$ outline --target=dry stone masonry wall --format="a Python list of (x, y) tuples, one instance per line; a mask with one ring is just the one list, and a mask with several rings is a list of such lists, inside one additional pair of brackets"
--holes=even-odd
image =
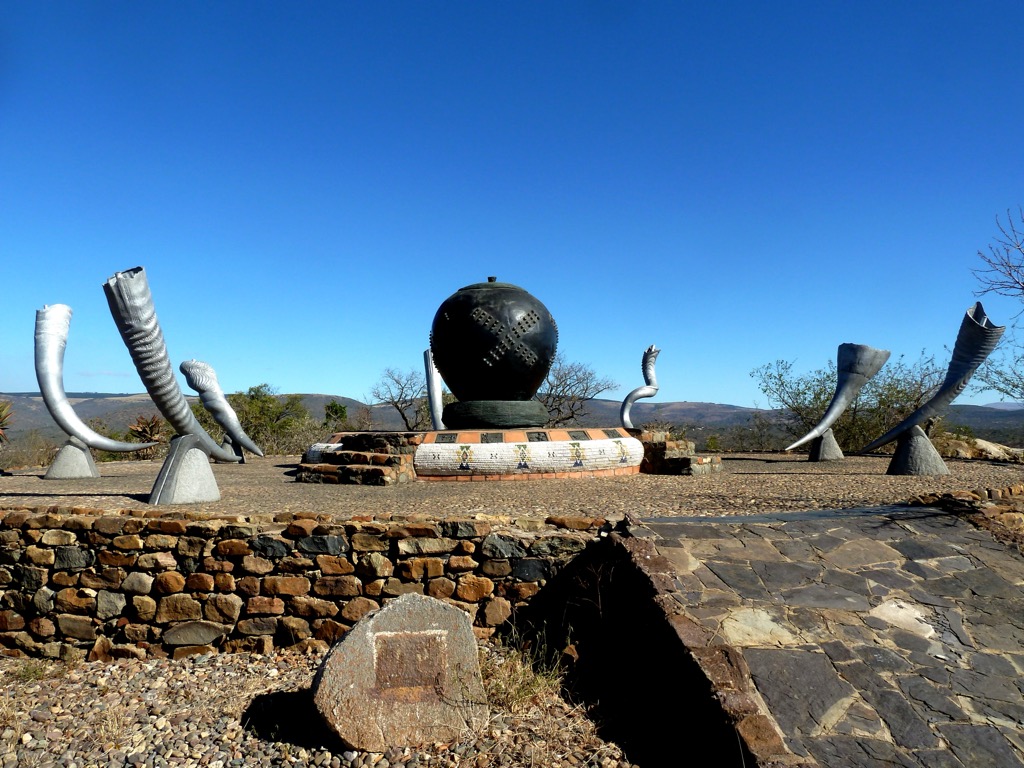
[(428, 594), (468, 612), (477, 634), (486, 637), (528, 601), (548, 579), (609, 528), (603, 519), (556, 518), (513, 526), (480, 519), (427, 522), (415, 520), (332, 520), (323, 515), (285, 514), (268, 523), (191, 518), (149, 510), (129, 510), (116, 515), (94, 510), (0, 510), (0, 652), (67, 659), (170, 656), (222, 651), (268, 652), (277, 647), (327, 647), (367, 612), (404, 593)]

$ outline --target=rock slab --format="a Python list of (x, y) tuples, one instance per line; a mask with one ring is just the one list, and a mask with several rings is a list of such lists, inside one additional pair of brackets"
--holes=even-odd
[(352, 749), (381, 752), (393, 747), (404, 747), (451, 740), (481, 727), (487, 719), (488, 709), (479, 666), (477, 646), (468, 614), (435, 598), (408, 593), (363, 617), (326, 655), (313, 682), (314, 704), (330, 728)]

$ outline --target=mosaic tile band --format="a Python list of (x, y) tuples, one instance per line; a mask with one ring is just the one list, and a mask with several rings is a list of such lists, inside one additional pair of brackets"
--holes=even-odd
[[(602, 471), (639, 467), (644, 453), (642, 443), (624, 431), (617, 437), (609, 437), (610, 430), (572, 430), (571, 436), (567, 430), (509, 430), (497, 433), (493, 432), (430, 433), (416, 450), (414, 459), (415, 473), (421, 477), (491, 475), (527, 475)], [(499, 442), (495, 438), (499, 435), (504, 439)]]

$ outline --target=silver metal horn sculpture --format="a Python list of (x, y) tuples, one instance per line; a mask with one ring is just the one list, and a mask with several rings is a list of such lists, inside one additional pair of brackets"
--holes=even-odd
[(127, 271), (115, 273), (103, 286), (112, 315), (143, 383), (157, 407), (179, 435), (172, 439), (170, 451), (151, 492), (150, 503), (188, 503), (219, 500), (220, 495), (208, 460), (209, 456), (220, 462), (238, 462), (238, 457), (215, 442), (196, 420), (175, 378), (155, 311), (152, 297), (144, 269), (137, 267)]
[(653, 344), (644, 351), (642, 359), (642, 369), (645, 385), (632, 390), (624, 400), (620, 408), (620, 422), (625, 429), (634, 429), (630, 418), (630, 411), (636, 400), (643, 398), (649, 398), (657, 394), (659, 388), (655, 374), (655, 364), (660, 351)]
[(199, 394), (202, 404), (224, 430), (226, 436), (233, 446), (238, 446), (239, 450), (232, 450), (236, 456), (241, 456), (239, 449), (243, 448), (262, 458), (263, 452), (245, 432), (236, 413), (228, 401), (218, 381), (214, 369), (207, 363), (193, 359), (181, 363), (179, 369), (186, 379), (189, 386)]
[(815, 461), (841, 460), (844, 456), (832, 432), (831, 427), (851, 403), (855, 401), (864, 385), (878, 373), (890, 356), (890, 351), (877, 349), (864, 345), (844, 343), (839, 345), (837, 353), (837, 385), (833, 398), (817, 425), (808, 433), (785, 449), (789, 451), (813, 440), (808, 460)]
[(446, 429), (443, 419), (443, 389), (442, 380), (433, 360), (431, 351), (428, 347), (424, 352), (424, 360), (428, 400), (433, 429), (438, 431)]
[(68, 479), (100, 476), (88, 448), (115, 452), (132, 452), (155, 446), (155, 442), (137, 443), (117, 441), (102, 435), (89, 428), (77, 415), (67, 397), (63, 383), (63, 366), (72, 310), (65, 304), (46, 305), (36, 313), (35, 336), (35, 372), (44, 404), (59, 427), (69, 436), (45, 474), (45, 479)]
[(944, 381), (932, 397), (898, 425), (866, 446), (860, 453), (871, 452), (893, 441), (898, 440), (897, 448), (886, 474), (893, 475), (925, 475), (948, 474), (947, 468), (920, 425), (941, 415), (954, 399), (962, 393), (977, 369), (996, 347), (1006, 327), (992, 324), (979, 301), (965, 312)]

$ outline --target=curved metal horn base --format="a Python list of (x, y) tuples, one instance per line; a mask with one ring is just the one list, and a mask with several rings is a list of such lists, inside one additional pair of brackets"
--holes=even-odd
[(72, 436), (60, 449), (44, 476), (44, 480), (55, 480), (99, 478), (100, 474), (88, 448), (81, 440)]
[(215, 461), (236, 462), (238, 457), (221, 449), (198, 423), (179, 387), (170, 363), (165, 343), (156, 315), (144, 268), (137, 267), (127, 271), (115, 273), (103, 286), (112, 315), (145, 387), (159, 410), (179, 435), (196, 434)]
[(636, 400), (643, 398), (649, 398), (657, 394), (659, 388), (655, 375), (655, 366), (656, 360), (661, 350), (657, 349), (655, 345), (651, 345), (644, 351), (642, 359), (642, 371), (645, 382), (645, 386), (638, 387), (630, 392), (624, 400), (620, 408), (620, 422), (625, 429), (634, 429), (630, 416), (631, 409)]
[(822, 435), (812, 440), (809, 452), (808, 460), (814, 462), (819, 462), (838, 461), (846, 458), (837, 442), (831, 429), (827, 429)]
[(861, 453), (871, 452), (897, 439), (902, 433), (941, 415), (953, 400), (963, 392), (974, 373), (995, 348), (1005, 330), (1005, 326), (995, 326), (987, 316), (981, 303), (977, 302), (967, 310), (961, 324), (945, 379), (932, 397), (898, 425), (862, 449)]
[(888, 350), (882, 350), (863, 345), (845, 343), (839, 345), (837, 353), (837, 385), (835, 393), (829, 405), (818, 424), (807, 434), (784, 450), (789, 451), (824, 435), (852, 402), (856, 399), (864, 385), (879, 372), (891, 354)]
[(198, 435), (179, 435), (171, 440), (169, 452), (152, 489), (149, 500), (149, 504), (181, 504), (212, 502), (220, 500), (220, 493), (210, 463), (205, 444)]
[(897, 447), (886, 473), (888, 475), (919, 475), (934, 476), (950, 474), (942, 458), (921, 427), (915, 425), (901, 434), (897, 439)]
[(189, 386), (199, 394), (202, 404), (224, 431), (227, 439), (231, 442), (231, 448), (224, 448), (238, 458), (240, 454), (233, 446), (239, 446), (261, 457), (265, 454), (245, 432), (234, 410), (228, 401), (220, 386), (213, 368), (206, 363), (193, 359), (182, 363), (179, 367)]
[[(72, 438), (65, 447), (75, 445), (76, 440), (84, 446), (112, 452), (132, 452), (158, 445), (154, 442), (144, 443), (132, 443), (114, 440), (92, 430), (77, 416), (65, 393), (63, 382), (63, 363), (72, 312), (69, 306), (61, 304), (45, 306), (36, 312), (35, 337), (35, 371), (42, 398), (51, 416), (61, 429)], [(78, 477), (99, 477), (94, 463), (90, 474), (55, 475), (51, 478), (68, 479)], [(84, 472), (83, 467), (73, 470), (56, 470), (63, 471)]]

